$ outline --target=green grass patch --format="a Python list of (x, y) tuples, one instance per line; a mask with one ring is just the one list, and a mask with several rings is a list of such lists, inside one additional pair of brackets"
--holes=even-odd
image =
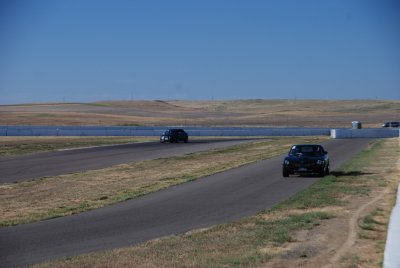
[(372, 215), (367, 215), (363, 220), (360, 226), (362, 229), (367, 230), (375, 230), (375, 224), (377, 224), (377, 223), (374, 219)]
[(347, 173), (355, 176), (350, 176), (353, 177), (357, 177), (356, 175), (363, 175), (365, 172), (368, 163), (372, 163), (376, 159), (376, 155), (375, 153), (380, 150), (384, 147), (384, 140), (380, 140), (376, 142), (375, 142), (358, 154), (350, 161), (346, 163), (341, 167), (341, 171), (345, 174)]
[(291, 233), (296, 230), (303, 229), (307, 229), (311, 228), (320, 224), (320, 220), (330, 219), (333, 216), (329, 214), (324, 212), (312, 212), (296, 215), (290, 215), (289, 217), (282, 219), (270, 221), (256, 221), (256, 225), (263, 227), (259, 231), (258, 235), (262, 241), (267, 241), (276, 243), (281, 244), (287, 242), (291, 242), (292, 238)]
[(361, 229), (360, 234), (364, 234), (363, 231), (380, 231), (382, 227), (382, 226), (386, 226), (387, 222), (382, 222), (376, 219), (377, 217), (381, 217), (385, 215), (383, 210), (379, 208), (376, 208), (368, 214), (360, 221), (359, 226)]
[(35, 114), (32, 116), (42, 118), (52, 117), (56, 117), (56, 115), (54, 114), (42, 113), (40, 114)]

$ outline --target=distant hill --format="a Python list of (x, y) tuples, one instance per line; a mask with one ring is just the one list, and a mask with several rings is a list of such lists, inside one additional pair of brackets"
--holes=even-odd
[(254, 99), (256, 100), (202, 101), (194, 101), (174, 100), (164, 101), (160, 100), (150, 101), (106, 101), (90, 103), (51, 103), (12, 105), (0, 105), (0, 125), (123, 125), (143, 126), (164, 125), (195, 126), (248, 126), (281, 127), (350, 127), (353, 120), (362, 121), (364, 127), (380, 127), (384, 121), (400, 121), (400, 101), (378, 100), (274, 100)]

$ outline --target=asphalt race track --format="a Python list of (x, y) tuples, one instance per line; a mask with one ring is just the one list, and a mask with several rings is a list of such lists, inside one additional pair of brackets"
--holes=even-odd
[(88, 148), (58, 151), (41, 153), (30, 155), (10, 157), (0, 157), (0, 183), (9, 183), (40, 178), (47, 176), (53, 176), (86, 170), (98, 169), (117, 164), (129, 163), (158, 158), (175, 156), (228, 146), (245, 142), (249, 142), (249, 139), (210, 139), (206, 140), (194, 140), (186, 144), (182, 143), (175, 144), (155, 142), (134, 143), (118, 145), (102, 146)]
[[(282, 178), (281, 171), (281, 163), (283, 156), (258, 162), (177, 186), (139, 198), (77, 215), (49, 220), (36, 223), (0, 229), (0, 267), (7, 267), (24, 266), (56, 258), (66, 257), (99, 250), (115, 248), (137, 244), (154, 238), (181, 233), (194, 229), (235, 220), (247, 216), (253, 215), (262, 210), (267, 209), (277, 203), (306, 188), (319, 179), (314, 177), (302, 177), (292, 176), (288, 178)], [(331, 160), (331, 171), (356, 154), (370, 143), (371, 139), (352, 139), (350, 140), (330, 140), (324, 143), (326, 148), (329, 152)]]

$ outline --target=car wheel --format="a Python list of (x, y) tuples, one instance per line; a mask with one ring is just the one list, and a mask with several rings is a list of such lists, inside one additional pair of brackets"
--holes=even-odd
[(282, 176), (285, 177), (289, 177), (289, 171), (287, 169), (283, 168), (282, 172)]
[(185, 138), (184, 143), (188, 143), (188, 139), (186, 139)]

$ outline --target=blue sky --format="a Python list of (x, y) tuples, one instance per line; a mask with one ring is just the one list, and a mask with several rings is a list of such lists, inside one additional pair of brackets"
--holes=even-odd
[(400, 0), (253, 0), (249, 1), (225, 0), (163, 0), (0, 0), (0, 104), (36, 102), (85, 102), (102, 100), (159, 99), (294, 99), (400, 99)]

